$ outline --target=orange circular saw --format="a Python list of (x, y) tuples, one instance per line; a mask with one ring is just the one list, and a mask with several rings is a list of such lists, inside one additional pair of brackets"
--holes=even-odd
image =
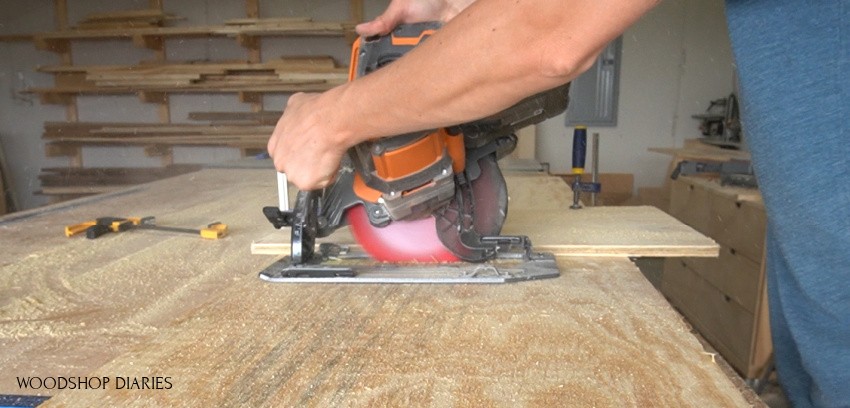
[[(426, 262), (486, 261), (511, 248), (526, 248), (530, 245), (524, 237), (505, 237), (499, 235), (507, 213), (508, 196), (506, 184), (496, 161), (514, 150), (517, 141), (514, 131), (563, 112), (567, 108), (569, 84), (532, 96), (497, 114), (472, 122), (446, 128), (426, 130), (364, 142), (349, 150), (333, 183), (322, 191), (300, 191), (294, 209), (282, 212), (278, 207), (264, 207), (264, 214), (276, 228), (291, 227), (291, 255), (285, 261), (291, 266), (305, 266), (297, 270), (315, 273), (312, 267), (328, 259), (326, 248), (316, 252), (315, 241), (348, 224), (355, 239), (373, 259), (395, 263)], [(349, 80), (367, 75), (395, 61), (439, 29), (439, 22), (400, 25), (390, 35), (357, 39), (353, 44)]]

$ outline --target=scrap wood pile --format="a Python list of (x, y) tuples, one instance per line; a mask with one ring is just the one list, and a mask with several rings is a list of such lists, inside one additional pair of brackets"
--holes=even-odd
[(152, 63), (139, 65), (85, 66), (74, 67), (60, 66), (40, 67), (38, 71), (63, 74), (61, 83), (57, 77), (57, 86), (74, 87), (82, 91), (88, 90), (93, 91), (150, 91), (159, 92), (204, 91), (287, 92), (310, 91), (322, 91), (343, 83), (347, 80), (347, 68), (337, 67), (332, 58), (327, 56), (288, 57), (261, 63), (227, 62)]
[(104, 145), (171, 146), (224, 146), (240, 148), (264, 149), (274, 128), (272, 125), (256, 125), (251, 123), (227, 125), (193, 124), (124, 123), (66, 122), (45, 122), (43, 138), (50, 143), (89, 145)]

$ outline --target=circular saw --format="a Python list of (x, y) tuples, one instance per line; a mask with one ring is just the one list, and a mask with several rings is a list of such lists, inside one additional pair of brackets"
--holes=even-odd
[[(499, 236), (508, 211), (507, 186), (498, 165), (498, 160), (513, 151), (517, 142), (515, 131), (563, 112), (568, 104), (569, 83), (523, 100), (508, 109), (486, 118), (445, 128), (431, 129), (364, 142), (349, 149), (332, 184), (322, 190), (298, 192), (293, 210), (283, 210), (278, 207), (265, 207), (262, 211), (275, 228), (289, 227), (291, 231), (291, 254), (263, 271), (260, 277), (272, 281), (313, 280), (327, 281), (366, 280), (364, 275), (379, 276), (378, 282), (422, 279), (426, 282), (441, 281), (508, 281), (551, 277), (555, 262), (551, 254), (534, 253), (527, 236)], [(441, 27), (438, 22), (399, 25), (390, 35), (357, 39), (353, 44), (349, 80), (367, 75), (391, 63), (428, 38)], [(364, 253), (333, 244), (316, 245), (316, 239), (327, 236), (346, 224)], [(437, 276), (391, 265), (427, 265)], [(492, 265), (499, 260), (508, 263), (500, 269)], [(546, 268), (550, 269), (549, 273), (528, 274)], [(476, 265), (470, 273), (468, 263)]]

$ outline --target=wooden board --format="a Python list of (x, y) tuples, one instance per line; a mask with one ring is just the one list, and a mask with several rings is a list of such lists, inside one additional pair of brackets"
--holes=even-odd
[(33, 88), (26, 90), (46, 97), (66, 94), (88, 94), (141, 92), (224, 92), (245, 91), (270, 92), (321, 91), (346, 82), (348, 75), (347, 68), (335, 66), (333, 59), (327, 56), (305, 57), (295, 56), (257, 63), (234, 62), (210, 63), (206, 62), (186, 63), (153, 63), (120, 66), (98, 65), (83, 67), (49, 66), (38, 68), (43, 72), (52, 72), (55, 76), (55, 86), (51, 88)]
[[(602, 207), (588, 208), (575, 212), (564, 210), (533, 210), (511, 209), (502, 233), (506, 235), (526, 235), (530, 237), (536, 250), (554, 253), (558, 256), (618, 256), (641, 257), (717, 257), (720, 247), (712, 240), (707, 238), (654, 207), (644, 206), (640, 207)], [(259, 255), (284, 255), (289, 253), (290, 248), (286, 234), (272, 233), (251, 245), (251, 253)], [(354, 241), (347, 229), (341, 229), (319, 242), (331, 242), (354, 245)]]
[(0, 36), (0, 42), (26, 42), (33, 41), (33, 35), (29, 34), (4, 34)]
[(167, 27), (153, 27), (129, 29), (73, 30), (67, 30), (39, 33), (34, 36), (38, 47), (43, 49), (47, 49), (51, 40), (129, 38), (136, 36), (174, 37), (201, 36), (226, 36), (233, 37), (246, 34), (255, 35), (304, 36), (342, 36), (348, 31), (352, 29), (351, 24), (340, 22), (320, 22), (292, 20), (273, 25), (262, 24), (244, 25), (222, 25)]
[[(27, 393), (17, 387), (14, 376), (107, 376), (113, 379), (108, 390), (67, 390), (54, 396), (46, 406), (164, 406), (191, 403), (199, 405), (336, 406), (408, 406), (577, 405), (748, 406), (744, 400), (662, 297), (625, 258), (562, 258), (563, 275), (560, 279), (511, 285), (475, 286), (362, 285), (342, 286), (266, 284), (255, 275), (275, 257), (248, 255), (248, 243), (266, 235), (270, 229), (259, 208), (276, 200), (275, 176), (272, 170), (208, 169), (100, 197), (93, 197), (0, 218), (0, 244), (4, 249), (0, 286), (0, 393)], [(217, 220), (230, 224), (231, 234), (220, 241), (204, 241), (195, 237), (134, 230), (93, 240), (63, 237), (61, 225), (105, 215), (155, 215), (160, 224), (197, 226)], [(117, 377), (169, 376), (170, 390), (115, 390)]]
[[(513, 173), (506, 176), (510, 199), (507, 219), (502, 233), (508, 235), (526, 235), (530, 237), (536, 250), (551, 252), (559, 256), (716, 257), (719, 253), (719, 247), (715, 242), (654, 207), (589, 207), (578, 210), (569, 210), (572, 199), (572, 192), (561, 178), (532, 174)], [(252, 244), (251, 251), (255, 254), (287, 255), (290, 249), (287, 234), (273, 233)], [(345, 228), (321, 241), (354, 244), (353, 239)], [(294, 197), (294, 189), (289, 196)]]
[(674, 157), (675, 161), (684, 160), (717, 161), (722, 162), (732, 160), (750, 160), (750, 156), (749, 152), (739, 150), (725, 149), (715, 146), (702, 143), (697, 140), (686, 140), (682, 148), (649, 148), (648, 151), (669, 155)]

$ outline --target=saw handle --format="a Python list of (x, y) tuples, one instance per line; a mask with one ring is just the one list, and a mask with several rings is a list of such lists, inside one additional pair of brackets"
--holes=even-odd
[(580, 175), (584, 173), (586, 156), (587, 136), (587, 128), (584, 126), (576, 126), (574, 130), (572, 152), (572, 174)]
[(282, 172), (277, 172), (278, 193), (279, 201), (279, 210), (283, 212), (285, 211), (289, 211), (289, 198), (288, 179), (286, 174)]

